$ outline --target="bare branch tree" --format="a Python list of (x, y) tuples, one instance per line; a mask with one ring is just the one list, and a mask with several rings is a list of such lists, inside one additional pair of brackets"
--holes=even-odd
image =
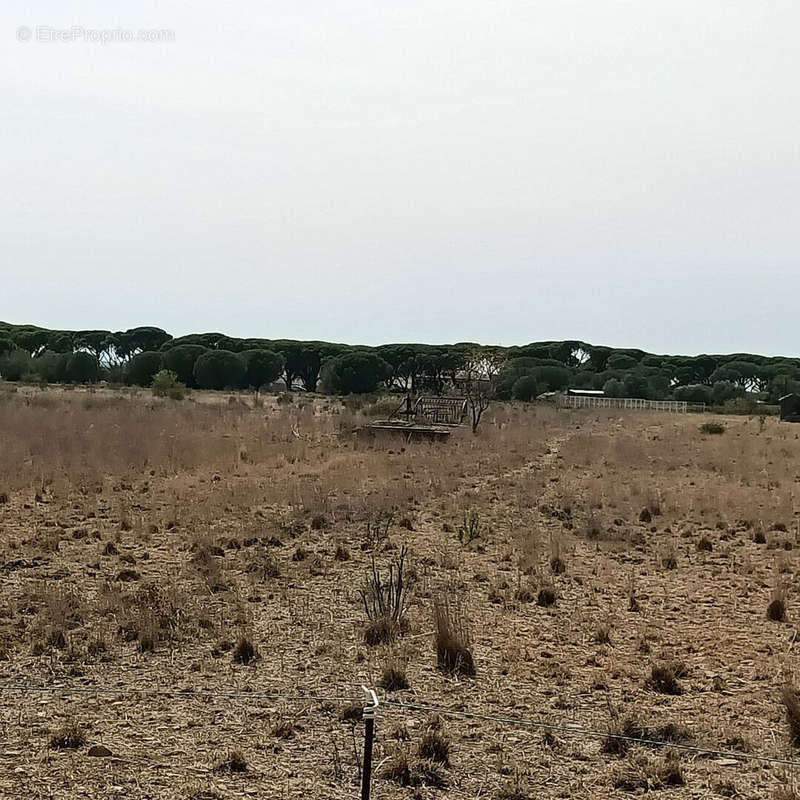
[(484, 412), (489, 406), (493, 393), (493, 385), (488, 381), (475, 380), (469, 382), (466, 388), (466, 397), (471, 416), (472, 430), (473, 434), (476, 432), (482, 416)]

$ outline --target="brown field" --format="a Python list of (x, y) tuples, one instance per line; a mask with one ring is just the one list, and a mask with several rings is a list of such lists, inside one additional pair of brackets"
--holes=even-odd
[[(724, 418), (724, 434), (701, 433), (702, 416), (563, 411), (537, 406), (491, 406), (476, 436), (459, 428), (446, 444), (363, 441), (352, 433), (371, 410), (330, 399), (206, 395), (174, 403), (139, 394), (4, 390), (0, 386), (0, 726), (0, 796), (35, 798), (356, 798), (363, 728), (351, 704), (337, 700), (275, 700), (261, 694), (360, 699), (362, 683), (379, 688), (381, 699), (643, 737), (744, 754), (799, 758), (787, 719), (786, 700), (800, 740), (800, 708), (790, 690), (797, 662), (800, 427), (746, 416)], [(378, 715), (373, 798), (607, 798), (652, 791), (663, 797), (794, 798), (794, 773), (787, 766), (641, 745), (617, 740), (383, 706)], [(360, 594), (375, 568), (385, 580), (407, 546), (405, 613), (369, 623)], [(438, 669), (437, 649), (449, 636), (465, 648), (455, 667), (474, 665), (474, 677)], [(61, 686), (57, 692), (9, 691), (11, 686)], [(99, 745), (112, 754), (89, 755)]]

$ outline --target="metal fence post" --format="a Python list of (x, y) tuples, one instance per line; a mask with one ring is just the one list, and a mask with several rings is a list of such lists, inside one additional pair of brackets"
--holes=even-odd
[(365, 705), (362, 714), (365, 730), (361, 795), (361, 800), (370, 800), (373, 745), (376, 713), (379, 703), (377, 696), (374, 690), (361, 686), (367, 697), (369, 705)]

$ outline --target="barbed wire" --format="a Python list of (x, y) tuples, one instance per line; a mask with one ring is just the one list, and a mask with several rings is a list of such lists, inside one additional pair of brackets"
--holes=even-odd
[[(729, 751), (599, 730), (572, 724), (559, 724), (436, 706), (381, 699), (378, 707), (393, 708), (418, 713), (425, 713), (559, 733), (566, 735), (625, 742), (649, 747), (668, 748), (696, 754), (740, 761), (751, 761), (795, 767), (800, 767), (800, 761), (776, 756)], [(17, 685), (0, 685), (0, 693), (30, 693), (108, 695), (131, 695), (145, 697), (167, 697), (171, 699), (208, 699), (212, 698), (309, 703), (329, 702), (334, 703), (363, 704), (367, 702), (363, 696), (336, 696), (239, 691), (117, 687), (97, 687), (54, 685)]]
[(281, 701), (286, 702), (310, 702), (357, 703), (363, 701), (363, 696), (355, 697), (311, 695), (268, 693), (253, 691), (228, 691), (210, 690), (142, 688), (126, 687), (95, 687), (54, 685), (50, 686), (17, 684), (19, 685), (0, 685), (0, 693), (36, 693), (115, 695), (158, 696), (172, 698), (201, 699), (214, 698)]
[(719, 750), (679, 743), (596, 730), (575, 725), (567, 725), (491, 715), (483, 713), (466, 711), (388, 700), (382, 700), (380, 705), (410, 711), (476, 720), (561, 733), (564, 734), (639, 744), (651, 747), (668, 748), (722, 758), (734, 759), (738, 761), (754, 761), (800, 767), (800, 761), (773, 756)]

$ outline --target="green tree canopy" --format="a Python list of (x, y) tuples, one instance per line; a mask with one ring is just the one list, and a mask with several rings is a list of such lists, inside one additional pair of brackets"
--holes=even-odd
[(175, 373), (177, 380), (186, 386), (195, 388), (194, 375), (194, 369), (197, 359), (209, 350), (201, 344), (182, 344), (162, 351), (162, 364), (164, 369)]
[(374, 392), (383, 381), (390, 377), (392, 371), (390, 365), (374, 353), (363, 351), (354, 351), (337, 356), (326, 363), (324, 373), (323, 384), (327, 391), (336, 394), (357, 394)]
[(526, 402), (534, 400), (539, 395), (539, 388), (535, 377), (531, 375), (524, 375), (516, 380), (513, 385), (511, 394), (514, 399)]
[(257, 390), (275, 381), (281, 376), (284, 366), (283, 356), (270, 350), (260, 349), (244, 350), (241, 354), (246, 367), (245, 380), (246, 385)]
[(65, 377), (67, 381), (75, 383), (94, 383), (99, 379), (100, 371), (100, 365), (97, 357), (91, 353), (84, 351), (77, 351), (67, 358), (65, 369)]
[(142, 386), (151, 386), (155, 374), (161, 370), (162, 366), (162, 353), (155, 351), (144, 351), (132, 357), (128, 363), (125, 372), (125, 379), (127, 383)]
[(220, 390), (228, 388), (243, 388), (246, 374), (245, 360), (238, 354), (224, 350), (211, 350), (199, 356), (194, 367), (194, 381), (199, 388)]

